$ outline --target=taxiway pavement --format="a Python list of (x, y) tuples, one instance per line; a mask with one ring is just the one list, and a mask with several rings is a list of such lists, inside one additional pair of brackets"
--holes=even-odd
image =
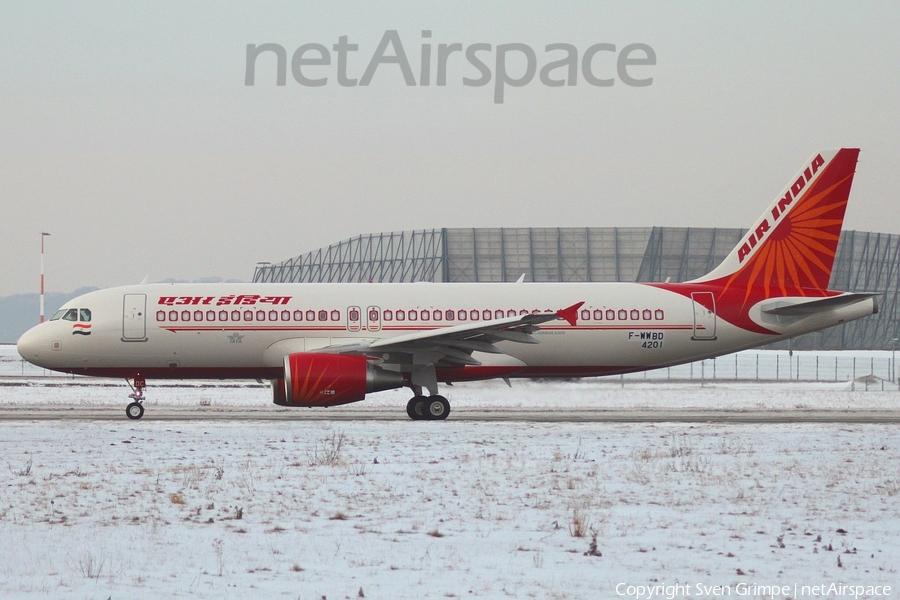
[[(566, 408), (541, 409), (512, 407), (508, 408), (465, 408), (453, 410), (447, 419), (454, 421), (507, 422), (658, 423), (744, 423), (749, 424), (782, 423), (900, 423), (900, 410), (866, 409), (771, 409), (737, 410), (715, 409), (600, 409)], [(256, 407), (236, 406), (182, 407), (145, 405), (146, 411), (142, 421), (396, 421), (409, 420), (403, 407), (338, 407), (323, 409), (288, 409), (275, 406)], [(127, 421), (123, 407), (59, 405), (18, 405), (0, 407), (0, 421)]]

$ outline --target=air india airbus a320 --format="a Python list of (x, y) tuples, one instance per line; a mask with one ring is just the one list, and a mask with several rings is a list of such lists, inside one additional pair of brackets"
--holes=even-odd
[(141, 419), (147, 378), (271, 379), (274, 404), (292, 407), (323, 407), (362, 401), (368, 393), (408, 386), (414, 394), (406, 409), (412, 419), (445, 419), (451, 406), (438, 392), (438, 384), (494, 378), (603, 376), (658, 368), (734, 352), (848, 322), (878, 312), (874, 295), (827, 290), (859, 149), (819, 151), (809, 159), (722, 263), (706, 276), (684, 283), (601, 283), (265, 284), (161, 284), (119, 287), (86, 294), (68, 302), (50, 320), (27, 331), (17, 343), (20, 356), (39, 366), (72, 374), (125, 378), (132, 390), (125, 414), (132, 419)]

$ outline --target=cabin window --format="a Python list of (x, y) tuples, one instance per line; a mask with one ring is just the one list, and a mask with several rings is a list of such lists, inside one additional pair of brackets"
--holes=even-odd
[(658, 320), (664, 320), (664, 311), (661, 309), (657, 309), (655, 312), (655, 319)]
[(265, 321), (266, 318), (265, 311), (261, 310), (257, 310), (259, 311), (256, 311), (256, 320), (259, 321)]
[(465, 310), (459, 310), (457, 314), (459, 320), (464, 321), (462, 320), (467, 320), (467, 311)]
[(623, 309), (618, 310), (618, 315), (617, 315), (619, 320), (627, 320), (628, 318), (628, 314), (627, 310)]
[(408, 313), (408, 317), (410, 321), (414, 321), (418, 320), (418, 312), (415, 310), (409, 310)]
[(80, 316), (79, 320), (82, 322), (90, 322), (91, 320), (91, 311), (88, 309), (80, 309)]
[(528, 315), (529, 313), (529, 311), (527, 309), (523, 309), (519, 311), (519, 315), (521, 316)]
[(72, 309), (68, 309), (62, 317), (63, 320), (70, 321), (74, 322), (77, 321), (78, 315), (78, 310), (73, 308)]
[(159, 310), (161, 311), (157, 311), (156, 316), (156, 320), (161, 322), (166, 320), (165, 319), (165, 311)]
[(187, 322), (191, 320), (191, 318), (190, 311), (185, 310), (181, 312), (181, 320)]
[(404, 310), (400, 309), (399, 308), (396, 312), (396, 320), (399, 321), (404, 321), (406, 317), (405, 312)]
[(452, 309), (446, 311), (445, 317), (447, 321), (453, 321), (455, 318), (455, 314), (453, 310)]
[(169, 321), (173, 321), (174, 322), (178, 321), (178, 315), (177, 311), (171, 310), (173, 311), (169, 311)]
[(215, 311), (209, 309), (206, 313), (206, 320), (209, 321), (215, 321)]
[(240, 321), (240, 311), (236, 310), (232, 310), (230, 316), (232, 321), (236, 321), (234, 322)]
[(193, 317), (195, 321), (203, 321), (203, 312), (199, 310), (197, 310), (196, 312), (195, 310)]
[(642, 319), (645, 320), (651, 320), (652, 316), (652, 311), (648, 309), (644, 309), (642, 312)]
[(393, 311), (389, 309), (385, 309), (382, 316), (385, 321), (392, 321), (393, 319)]
[(245, 321), (252, 321), (253, 319), (253, 311), (249, 310), (245, 310), (243, 314), (244, 320)]
[(482, 315), (482, 319), (485, 320), (490, 320), (491, 318), (491, 311), (489, 310), (483, 310)]
[(611, 321), (616, 319), (615, 311), (611, 309), (607, 309), (605, 314), (606, 320), (610, 320)]
[(640, 311), (636, 309), (632, 309), (630, 312), (630, 318), (633, 320), (638, 320), (640, 317)]
[(299, 310), (295, 310), (294, 312), (293, 310), (293, 320), (296, 321), (303, 321), (303, 311)]
[(603, 311), (599, 309), (597, 309), (593, 311), (593, 319), (597, 321), (603, 320)]
[(429, 321), (431, 317), (431, 314), (429, 310), (422, 310), (421, 313), (421, 319), (424, 321)]
[(332, 310), (330, 314), (330, 317), (332, 321), (338, 321), (341, 319), (341, 315), (340, 311), (336, 310)]
[(282, 310), (284, 311), (281, 311), (281, 320), (284, 321), (288, 321), (291, 319), (291, 315), (290, 311), (286, 310)]
[(278, 311), (272, 310), (270, 311), (269, 312), (269, 320), (272, 321), (277, 321), (278, 319)]
[(218, 314), (218, 319), (223, 322), (228, 320), (228, 315), (227, 311), (223, 310), (220, 310)]
[(59, 320), (65, 314), (66, 310), (67, 309), (60, 309), (48, 320), (52, 321)]
[(359, 310), (358, 310), (354, 308), (350, 310), (349, 317), (350, 321), (358, 321), (360, 318)]
[(305, 317), (307, 321), (315, 321), (316, 316), (314, 311), (312, 310), (307, 310), (305, 314)]
[(581, 319), (584, 320), (588, 320), (591, 318), (591, 314), (589, 310), (585, 309), (584, 308), (581, 312)]

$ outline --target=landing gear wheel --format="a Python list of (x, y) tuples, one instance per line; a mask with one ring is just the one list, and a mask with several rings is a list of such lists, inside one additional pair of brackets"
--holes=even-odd
[(126, 408), (126, 414), (129, 419), (136, 420), (142, 418), (144, 412), (144, 408), (139, 402), (133, 402), (128, 404)]
[(132, 401), (126, 408), (126, 416), (130, 419), (134, 420), (141, 419), (144, 413), (144, 408), (142, 404), (144, 397), (144, 391), (146, 387), (146, 380), (140, 374), (136, 374), (133, 381), (133, 384), (126, 379), (126, 383), (131, 387), (132, 393), (128, 396)]
[(407, 413), (411, 420), (442, 420), (446, 419), (450, 412), (450, 403), (445, 397), (438, 395), (425, 396), (417, 395), (410, 399), (407, 405)]
[(446, 419), (450, 412), (450, 405), (448, 401), (445, 397), (438, 395), (434, 395), (428, 397), (425, 401), (425, 411), (424, 409), (425, 418), (429, 420), (442, 420)]
[(407, 414), (411, 420), (417, 420), (421, 417), (415, 412), (415, 407), (416, 403), (420, 400), (420, 397), (414, 396), (408, 401), (406, 409)]
[(427, 399), (417, 395), (410, 399), (407, 405), (407, 413), (411, 420), (423, 420), (427, 418), (425, 408)]

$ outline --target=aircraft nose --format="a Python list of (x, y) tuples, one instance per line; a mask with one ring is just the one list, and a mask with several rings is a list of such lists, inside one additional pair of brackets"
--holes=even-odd
[(29, 362), (40, 366), (39, 362), (42, 351), (49, 351), (49, 347), (43, 348), (41, 342), (41, 333), (37, 331), (38, 327), (34, 327), (23, 334), (19, 339), (17, 343), (17, 350), (21, 357)]

